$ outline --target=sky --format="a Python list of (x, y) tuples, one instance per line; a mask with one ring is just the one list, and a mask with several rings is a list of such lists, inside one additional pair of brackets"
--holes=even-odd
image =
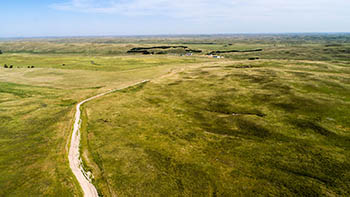
[(0, 37), (31, 37), (54, 36), (111, 36), (134, 35), (165, 35), (188, 34), (219, 34), (242, 33), (283, 33), (306, 32), (350, 32), (350, 0), (44, 0), (0, 0), (0, 13), (1, 18), (0, 29)]

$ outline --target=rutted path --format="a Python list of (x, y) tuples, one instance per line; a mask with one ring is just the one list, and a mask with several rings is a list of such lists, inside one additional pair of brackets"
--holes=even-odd
[(73, 131), (71, 141), (71, 143), (68, 156), (70, 167), (72, 171), (79, 183), (84, 193), (84, 197), (98, 197), (98, 193), (95, 187), (91, 182), (91, 176), (90, 172), (86, 172), (83, 168), (82, 161), (80, 155), (79, 149), (80, 143), (80, 139), (81, 133), (80, 135), (81, 117), (81, 112), (80, 107), (85, 103), (92, 100), (103, 96), (110, 93), (137, 85), (148, 82), (150, 80), (146, 80), (142, 81), (126, 87), (112, 90), (92, 97), (85, 100), (79, 103), (76, 107), (75, 121), (73, 127)]

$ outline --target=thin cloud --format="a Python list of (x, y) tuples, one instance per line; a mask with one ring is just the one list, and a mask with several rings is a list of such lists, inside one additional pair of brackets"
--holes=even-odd
[(225, 16), (234, 15), (233, 10), (245, 4), (246, 0), (231, 0), (233, 1), (221, 0), (212, 1), (210, 0), (176, 0), (178, 1), (170, 0), (133, 0), (129, 1), (123, 0), (111, 0), (107, 1), (95, 0), (72, 0), (65, 3), (51, 5), (51, 7), (55, 9), (61, 10), (82, 12), (93, 13), (116, 14), (131, 16), (134, 15), (138, 16), (141, 15), (160, 16), (183, 17), (197, 17), (218, 16), (227, 15)]
[(91, 13), (116, 14), (128, 16), (167, 16), (177, 18), (188, 18), (199, 19), (204, 18), (208, 19), (213, 18), (223, 18), (230, 19), (246, 17), (273, 17), (290, 16), (303, 14), (306, 15), (316, 14), (330, 15), (337, 14), (338, 16), (342, 14), (349, 17), (347, 9), (350, 7), (350, 1), (346, 0), (335, 0), (331, 1), (327, 0), (311, 0), (307, 1), (303, 0), (287, 0), (283, 1), (279, 0), (221, 0), (211, 1), (213, 0), (170, 0), (71, 0), (64, 3), (50, 5), (52, 8), (60, 10)]

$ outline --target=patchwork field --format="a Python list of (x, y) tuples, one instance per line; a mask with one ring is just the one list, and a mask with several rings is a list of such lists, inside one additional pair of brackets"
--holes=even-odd
[[(69, 167), (67, 155), (76, 103), (94, 95), (149, 79), (148, 83), (110, 94), (83, 105), (82, 139), (81, 150), (85, 166), (94, 176), (93, 182), (101, 195), (106, 196), (272, 196), (280, 195), (293, 196), (350, 196), (350, 109), (350, 40), (348, 35), (282, 36), (230, 37), (167, 38), (119, 38), (20, 40), (0, 42), (0, 50), (4, 52), (0, 57), (0, 196), (81, 196), (82, 192)], [(165, 46), (183, 45), (203, 52), (184, 57), (185, 51), (165, 51), (163, 55), (126, 54), (127, 51), (135, 47)], [(248, 50), (263, 49), (255, 52), (235, 52), (219, 54), (224, 59), (215, 59), (205, 54), (213, 51)], [(4, 64), (14, 66), (4, 69)], [(258, 60), (247, 60), (254, 57)]]

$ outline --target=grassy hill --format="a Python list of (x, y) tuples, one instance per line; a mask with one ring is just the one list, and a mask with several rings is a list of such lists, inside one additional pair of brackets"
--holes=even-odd
[(350, 102), (350, 68), (340, 65), (316, 62), (283, 61), (262, 61), (253, 63), (246, 61), (227, 61), (197, 65), (180, 72), (142, 86), (113, 94), (87, 104), (86, 125), (85, 129), (89, 150), (96, 165), (94, 172), (97, 185), (105, 195), (130, 196), (189, 196), (193, 195), (210, 196), (262, 195), (267, 196), (292, 195), (310, 196), (327, 195), (325, 196), (349, 195), (350, 188), (349, 133), (350, 125), (348, 121)]

